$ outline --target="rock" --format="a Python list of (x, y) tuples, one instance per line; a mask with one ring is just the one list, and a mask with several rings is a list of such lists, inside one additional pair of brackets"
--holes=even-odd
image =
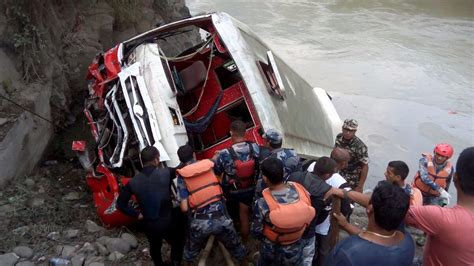
[(6, 118), (0, 118), (0, 126), (1, 126), (7, 123), (8, 122), (10, 121)]
[(17, 228), (13, 230), (12, 229), (12, 233), (14, 233), (14, 234), (23, 236), (24, 235), (30, 230), (30, 227), (28, 226), (22, 226)]
[(33, 262), (29, 261), (23, 261), (18, 263), (14, 266), (35, 266), (35, 264)]
[(39, 185), (37, 191), (37, 193), (45, 193), (45, 188), (41, 185)]
[(111, 252), (117, 251), (123, 254), (127, 254), (131, 249), (131, 247), (129, 243), (123, 239), (121, 238), (109, 238), (106, 243), (106, 246), (110, 253)]
[(83, 255), (75, 255), (71, 260), (72, 266), (82, 266), (84, 264), (86, 257)]
[(4, 217), (9, 215), (10, 213), (14, 212), (15, 208), (12, 204), (5, 204), (1, 206), (0, 207), (0, 217)]
[(27, 187), (30, 188), (34, 187), (35, 183), (35, 181), (33, 179), (29, 178), (27, 178), (24, 182)]
[(93, 256), (97, 255), (97, 251), (93, 245), (88, 242), (87, 242), (85, 243), (84, 243), (83, 247), (82, 247), (75, 253), (79, 254), (87, 255), (93, 255)]
[(102, 227), (98, 225), (94, 222), (90, 220), (87, 220), (85, 226), (88, 232), (93, 233), (106, 230)]
[(138, 242), (135, 236), (131, 234), (127, 233), (123, 233), (121, 236), (121, 238), (125, 240), (125, 241), (129, 243), (132, 248), (136, 248), (138, 246)]
[(94, 245), (96, 249), (99, 253), (100, 255), (105, 256), (109, 254), (109, 252), (105, 246), (98, 242), (95, 242)]
[(97, 265), (103, 265), (103, 259), (102, 257), (92, 256), (91, 257), (87, 257), (85, 262), (84, 265), (89, 266), (93, 264), (94, 263), (102, 263)]
[(81, 198), (79, 193), (77, 192), (71, 192), (69, 193), (62, 198), (64, 200), (70, 201), (77, 200)]
[(31, 248), (24, 246), (18, 246), (13, 249), (13, 252), (21, 258), (27, 258), (27, 259), (31, 258), (34, 254), (33, 250)]
[(54, 241), (58, 240), (60, 237), (60, 233), (58, 232), (50, 232), (47, 236), (48, 239)]
[(104, 266), (105, 264), (101, 262), (94, 262), (87, 265), (91, 266)]
[(112, 261), (114, 262), (119, 260), (125, 256), (121, 253), (117, 251), (115, 251), (113, 252), (108, 256), (108, 260)]
[(27, 200), (26, 205), (31, 208), (32, 208), (44, 205), (45, 199), (41, 197), (32, 197)]
[(76, 247), (67, 245), (62, 246), (60, 245), (58, 246), (56, 246), (55, 251), (56, 249), (56, 254), (62, 258), (69, 259), (73, 257), (75, 255)]
[(106, 244), (110, 238), (111, 237), (103, 236), (101, 237), (99, 237), (96, 241), (101, 244), (105, 246), (106, 246)]
[(80, 231), (76, 229), (69, 229), (64, 232), (65, 237), (68, 239), (70, 239), (78, 237)]
[(14, 266), (15, 264), (19, 259), (19, 257), (14, 253), (8, 253), (0, 255), (0, 265), (5, 266)]

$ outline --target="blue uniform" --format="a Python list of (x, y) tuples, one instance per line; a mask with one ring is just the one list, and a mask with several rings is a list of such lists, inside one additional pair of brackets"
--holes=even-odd
[[(236, 170), (234, 162), (230, 153), (229, 149), (225, 149), (220, 151), (215, 163), (214, 170), (215, 174), (219, 176), (222, 174), (224, 174), (222, 185), (226, 194), (229, 198), (238, 202), (241, 202), (249, 206), (252, 204), (253, 196), (255, 189), (255, 185), (244, 189), (241, 189), (232, 182), (236, 174)], [(238, 160), (243, 161), (247, 161), (254, 159), (257, 165), (260, 150), (258, 145), (255, 143), (244, 142), (240, 142), (232, 145), (233, 150), (234, 150)], [(253, 153), (254, 158), (251, 157), (251, 152), (250, 145), (252, 145)], [(254, 176), (254, 183), (256, 180), (256, 176)], [(257, 166), (254, 168), (258, 169), (258, 165)]]
[[(243, 260), (246, 255), (245, 249), (241, 242), (241, 240), (234, 227), (232, 219), (228, 215), (224, 205), (222, 201), (217, 201), (191, 212), (189, 219), (190, 221), (188, 235), (185, 246), (183, 255), (183, 259), (190, 262), (195, 260), (204, 246), (207, 240), (210, 235), (215, 235), (216, 239), (222, 242), (228, 251), (238, 260)], [(190, 194), (182, 177), (178, 176), (177, 184), (178, 188), (178, 196), (180, 200), (184, 200), (188, 198)]]
[[(303, 242), (300, 240), (295, 243), (288, 245), (282, 245), (276, 244), (267, 239), (263, 234), (264, 223), (270, 223), (269, 214), (269, 208), (264, 198), (259, 198), (255, 203), (253, 217), (251, 227), (251, 231), (254, 236), (262, 241), (262, 244), (260, 252), (259, 265), (301, 265), (303, 261)], [(284, 189), (279, 191), (271, 191), (271, 193), (278, 202), (283, 204), (287, 203), (291, 203), (299, 200), (298, 192), (292, 187), (289, 186)]]

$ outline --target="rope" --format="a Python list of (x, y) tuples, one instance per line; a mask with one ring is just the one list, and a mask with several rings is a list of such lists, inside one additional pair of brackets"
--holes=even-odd
[(201, 52), (206, 46), (212, 43), (213, 45), (213, 42), (212, 42), (216, 34), (213, 34), (201, 47), (194, 52), (190, 54), (176, 57), (168, 57), (163, 54), (164, 55), (159, 54), (159, 57), (168, 61), (183, 61), (189, 59), (193, 57), (197, 54)]
[(210, 69), (212, 64), (213, 50), (214, 46), (214, 42), (212, 42), (211, 45), (210, 53), (209, 62), (206, 75), (206, 78), (202, 87), (200, 96), (196, 105), (190, 110), (185, 114), (182, 116), (185, 118), (192, 114), (197, 110), (199, 105), (200, 105), (201, 100), (204, 93), (204, 90), (208, 80)]
[(64, 130), (68, 130), (66, 128), (60, 125), (56, 125), (50, 120), (31, 110), (23, 106), (12, 100), (8, 98), (3, 95), (0, 94), (0, 97), (11, 103), (20, 108), (32, 114), (37, 117), (38, 117), (43, 120), (49, 123), (54, 126), (56, 126)]

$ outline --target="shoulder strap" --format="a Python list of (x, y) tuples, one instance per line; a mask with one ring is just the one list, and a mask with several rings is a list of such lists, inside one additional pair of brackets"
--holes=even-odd
[(291, 184), (296, 190), (300, 199), (304, 201), (305, 203), (310, 204), (310, 200), (307, 194), (307, 192), (305, 188), (302, 185), (295, 182), (291, 182)]
[(262, 193), (265, 201), (267, 204), (269, 208), (269, 212), (270, 211), (274, 210), (278, 208), (278, 204), (271, 193), (270, 189), (269, 188), (265, 188)]
[(254, 158), (255, 160), (255, 152), (253, 147), (253, 143), (251, 142), (247, 142), (247, 143), (249, 146), (250, 153), (250, 157)]
[(232, 146), (229, 148), (228, 149), (229, 153), (233, 161), (237, 160), (238, 157), (236, 152), (235, 151)]

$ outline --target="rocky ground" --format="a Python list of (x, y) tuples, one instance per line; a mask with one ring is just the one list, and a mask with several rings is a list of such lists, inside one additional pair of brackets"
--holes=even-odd
[[(11, 182), (0, 190), (0, 265), (46, 265), (54, 258), (66, 259), (73, 265), (151, 265), (151, 260), (149, 256), (147, 240), (138, 227), (128, 228), (124, 227), (108, 229), (102, 227), (94, 208), (91, 194), (85, 182), (85, 173), (75, 159), (64, 160), (71, 157), (62, 150), (57, 148), (52, 150), (42, 163), (33, 171), (35, 174), (18, 178)], [(365, 210), (357, 206), (351, 218), (351, 222), (362, 228), (366, 227), (367, 223)], [(222, 265), (226, 264), (216, 243), (209, 256), (209, 265)], [(59, 135), (55, 144), (62, 147), (69, 146), (62, 143), (70, 143), (69, 139)], [(250, 258), (255, 258), (256, 244), (253, 240), (250, 244)], [(169, 256), (169, 247), (165, 244), (162, 249), (165, 257)], [(417, 254), (421, 254), (422, 249), (417, 246)], [(341, 232), (341, 238), (348, 236)], [(420, 235), (415, 231), (415, 236)]]

